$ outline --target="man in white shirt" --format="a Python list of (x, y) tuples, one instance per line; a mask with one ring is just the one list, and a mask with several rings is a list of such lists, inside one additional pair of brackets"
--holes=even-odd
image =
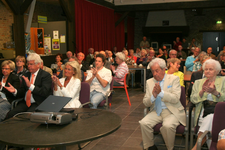
[(105, 96), (106, 92), (110, 90), (110, 84), (112, 80), (112, 75), (110, 70), (105, 68), (104, 65), (104, 64), (106, 60), (105, 56), (102, 54), (98, 54), (97, 56), (96, 54), (95, 67), (96, 68), (91, 68), (91, 71), (88, 72), (87, 77), (85, 82), (89, 83), (90, 85), (90, 100), (93, 105), (94, 106), (90, 108), (96, 109), (99, 103), (105, 99)]

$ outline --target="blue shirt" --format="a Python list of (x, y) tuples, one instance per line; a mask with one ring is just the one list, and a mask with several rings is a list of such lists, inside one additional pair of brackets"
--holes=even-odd
[[(161, 92), (157, 95), (158, 98), (158, 96), (162, 99), (164, 97), (164, 93), (163, 88), (164, 83), (166, 74), (165, 74), (163, 79), (161, 80), (163, 81), (160, 81)], [(166, 109), (167, 108), (164, 102), (162, 100), (161, 103), (162, 109)], [(151, 97), (151, 101), (152, 103), (155, 102), (156, 99), (153, 95), (152, 93)]]
[(193, 61), (195, 61), (196, 57), (195, 59), (193, 54), (192, 56), (187, 57), (185, 64), (187, 72), (188, 71), (192, 71), (193, 69), (193, 65), (194, 65)]

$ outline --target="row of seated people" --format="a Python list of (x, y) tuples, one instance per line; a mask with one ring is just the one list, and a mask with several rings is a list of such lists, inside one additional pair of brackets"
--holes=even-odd
[[(141, 129), (142, 136), (144, 149), (153, 150), (158, 150), (154, 143), (154, 126), (159, 123), (162, 123), (160, 130), (165, 143), (168, 150), (174, 149), (175, 136), (176, 132), (176, 127), (180, 124), (186, 126), (185, 113), (184, 108), (180, 102), (181, 88), (180, 81), (179, 77), (169, 74), (165, 74), (166, 68), (166, 61), (160, 58), (156, 58), (151, 61), (149, 65), (151, 70), (153, 74), (153, 78), (147, 80), (146, 87), (146, 93), (143, 99), (143, 102), (146, 107), (150, 107), (149, 113), (140, 121), (139, 121)], [(214, 112), (214, 107), (217, 102), (221, 102), (225, 101), (225, 78), (218, 75), (221, 69), (220, 63), (216, 60), (209, 58), (203, 64), (202, 68), (203, 72), (204, 72), (202, 76), (194, 81), (192, 89), (190, 98), (191, 102), (195, 104), (195, 108), (194, 125), (200, 126), (198, 133), (198, 139), (206, 130), (211, 131), (212, 129), (212, 123)], [(191, 149), (196, 150), (196, 145)], [(203, 144), (207, 139), (205, 138), (202, 143)], [(210, 140), (206, 143), (210, 145)]]
[[(25, 61), (21, 56), (16, 58), (17, 69), (15, 71), (15, 63), (10, 60), (5, 60), (1, 66), (2, 70), (1, 81), (1, 88), (0, 117), (0, 121), (13, 117), (16, 114), (22, 112), (33, 112), (37, 106), (47, 98), (52, 93), (57, 96), (72, 97), (71, 101), (64, 108), (78, 108), (81, 104), (79, 100), (79, 95), (81, 87), (81, 73), (80, 64), (76, 60), (70, 59), (65, 65), (63, 71), (63, 77), (59, 79), (56, 75), (52, 75), (42, 69), (43, 62), (39, 55), (35, 53), (30, 53), (27, 58), (27, 64), (28, 70), (19, 68), (18, 62), (24, 67)], [(90, 100), (93, 105), (91, 108), (96, 109), (98, 105), (101, 101), (105, 99), (106, 92), (110, 90), (110, 84), (112, 80), (112, 74), (110, 70), (104, 67), (105, 62), (106, 58), (103, 54), (96, 55), (95, 65), (88, 73), (85, 82), (90, 83)], [(123, 84), (124, 77), (128, 72), (128, 66), (124, 63), (125, 57), (124, 53), (118, 52), (115, 59), (118, 65), (118, 66), (115, 70), (115, 66), (111, 66), (112, 70), (114, 74), (114, 84), (119, 85)], [(11, 110), (11, 104), (13, 100), (18, 98), (24, 98), (15, 108)], [(53, 89), (51, 88), (53, 83)], [(21, 72), (18, 70), (22, 70)]]

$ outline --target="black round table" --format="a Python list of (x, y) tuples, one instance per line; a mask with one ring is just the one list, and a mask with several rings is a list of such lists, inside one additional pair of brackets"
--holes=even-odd
[(117, 130), (121, 125), (122, 121), (120, 117), (114, 113), (105, 110), (82, 108), (78, 108), (73, 112), (78, 114), (77, 119), (71, 123), (66, 125), (48, 125), (36, 123), (32, 123), (29, 119), (17, 118), (13, 118), (0, 123), (0, 142), (9, 145), (21, 147), (60, 147), (64, 149), (66, 145), (79, 144), (84, 142), (93, 140), (107, 135)]

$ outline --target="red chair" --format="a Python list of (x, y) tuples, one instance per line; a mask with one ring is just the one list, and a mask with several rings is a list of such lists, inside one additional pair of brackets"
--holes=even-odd
[[(185, 108), (186, 112), (186, 126), (184, 126), (181, 124), (177, 126), (176, 130), (176, 134), (180, 134), (185, 135), (185, 143), (184, 147), (183, 145), (174, 145), (174, 147), (183, 147), (186, 149), (184, 150), (188, 150), (188, 145), (189, 129), (189, 112), (187, 111), (190, 111), (186, 109), (186, 102), (185, 87), (182, 87), (181, 85), (181, 92), (180, 101), (184, 108)], [(154, 128), (154, 133), (158, 134), (159, 132), (160, 134), (160, 128), (162, 127), (162, 123), (157, 124)], [(145, 108), (144, 112), (144, 116), (148, 114), (147, 113), (150, 108), (150, 107), (146, 108)]]
[(131, 106), (129, 95), (127, 89), (128, 85), (127, 84), (127, 77), (129, 73), (127, 73), (126, 75), (125, 73), (124, 80), (124, 85), (118, 86), (113, 86), (113, 88), (124, 88), (126, 92), (127, 97), (129, 105)]

